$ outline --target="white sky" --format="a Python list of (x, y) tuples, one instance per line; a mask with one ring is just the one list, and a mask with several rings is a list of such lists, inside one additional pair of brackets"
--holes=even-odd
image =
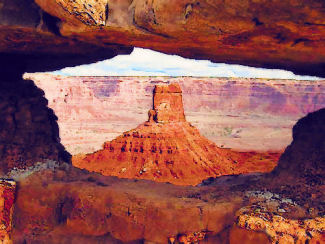
[(292, 79), (305, 80), (318, 79), (315, 77), (294, 75), (292, 72), (283, 70), (255, 68), (239, 65), (231, 65), (220, 63), (213, 63), (207, 60), (200, 60), (188, 59), (175, 55), (168, 55), (147, 49), (135, 48), (133, 52), (129, 55), (120, 55), (110, 59), (88, 65), (84, 65), (73, 67), (65, 68), (59, 71), (53, 72), (56, 74), (71, 76), (197, 76), (220, 77), (237, 77), (260, 78)]

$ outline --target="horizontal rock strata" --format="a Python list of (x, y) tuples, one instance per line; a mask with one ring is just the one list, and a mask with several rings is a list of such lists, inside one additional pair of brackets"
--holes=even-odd
[(277, 152), (282, 151), (292, 142), (292, 127), (299, 119), (309, 113), (325, 107), (325, 81), (308, 81), (264, 79), (226, 78), (184, 77), (67, 77), (50, 74), (40, 73), (36, 74), (26, 74), (25, 77), (34, 81), (38, 87), (44, 90), (45, 95), (49, 102), (49, 107), (53, 109), (58, 118), (62, 143), (67, 149), (72, 154), (93, 152), (102, 148), (103, 141), (109, 141), (126, 131), (137, 126), (147, 119), (148, 113), (147, 108), (152, 106), (152, 94), (155, 84), (178, 82), (183, 90), (183, 100), (186, 120), (199, 129), (201, 134), (221, 147), (234, 149), (238, 151), (262, 151)]
[(135, 178), (150, 179), (156, 181), (169, 182), (182, 185), (195, 185), (199, 183), (204, 179), (211, 177), (252, 172), (268, 172), (272, 170), (280, 154), (276, 153), (272, 154), (251, 152), (241, 153), (226, 149), (219, 148), (213, 143), (201, 135), (198, 130), (185, 120), (182, 98), (182, 91), (178, 83), (167, 85), (156, 85), (153, 92), (153, 110), (149, 110), (149, 117), (148, 121), (142, 124), (135, 129), (126, 132), (112, 141), (104, 144), (103, 149), (91, 154), (74, 156), (72, 160), (74, 166), (107, 175), (112, 175), (124, 178)]

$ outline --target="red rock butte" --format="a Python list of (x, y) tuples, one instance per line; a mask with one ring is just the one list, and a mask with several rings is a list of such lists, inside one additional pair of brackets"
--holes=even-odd
[(178, 122), (186, 122), (185, 118), (182, 100), (182, 91), (178, 83), (173, 83), (166, 86), (159, 85), (161, 86), (155, 86), (153, 93), (154, 93), (153, 100), (153, 109), (156, 113), (155, 121), (159, 123)]
[(218, 147), (212, 142), (200, 135), (198, 130), (186, 121), (182, 101), (182, 92), (179, 84), (174, 84), (167, 85), (156, 85), (153, 94), (153, 109), (148, 112), (149, 117), (148, 121), (140, 125), (134, 129), (124, 133), (120, 136), (113, 140), (104, 144), (103, 149), (91, 154), (74, 156), (72, 159), (74, 166), (107, 175), (117, 176), (123, 178), (135, 178), (148, 179), (160, 182), (168, 182), (181, 185), (196, 185), (206, 178), (219, 176), (245, 173), (252, 172), (269, 172), (274, 168), (279, 157), (279, 153), (236, 152), (229, 149), (223, 149)]

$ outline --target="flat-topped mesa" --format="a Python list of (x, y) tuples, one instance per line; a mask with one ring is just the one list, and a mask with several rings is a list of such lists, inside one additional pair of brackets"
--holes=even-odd
[(158, 123), (182, 122), (186, 122), (185, 118), (183, 105), (182, 98), (182, 91), (180, 85), (177, 83), (173, 83), (168, 85), (156, 85), (153, 92), (153, 111), (149, 112), (149, 123), (152, 119), (150, 116), (153, 116), (154, 121)]

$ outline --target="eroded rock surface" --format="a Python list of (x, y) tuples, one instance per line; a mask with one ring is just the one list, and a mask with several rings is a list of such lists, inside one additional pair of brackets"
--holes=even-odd
[(0, 84), (0, 158), (1, 162), (0, 167), (1, 174), (7, 173), (14, 168), (24, 168), (32, 165), (37, 162), (43, 162), (49, 159), (68, 162), (71, 157), (60, 143), (59, 130), (57, 122), (57, 118), (52, 110), (47, 107), (48, 102), (44, 96), (44, 92), (35, 86), (34, 82), (30, 80), (26, 80), (7, 77), (2, 77)]
[[(191, 187), (179, 187), (168, 184), (161, 184), (145, 181), (121, 180), (114, 177), (106, 177), (84, 171), (69, 166), (53, 171), (47, 170), (34, 174), (20, 182), (14, 213), (14, 228), (13, 239), (14, 243), (37, 241), (41, 243), (59, 243), (67, 238), (88, 238), (89, 242), (102, 239), (104, 243), (110, 243), (109, 236), (124, 242), (133, 241), (142, 244), (144, 240), (156, 243), (167, 243), (168, 237), (175, 236), (181, 233), (191, 233), (207, 229), (216, 234), (235, 222), (235, 212), (241, 205), (241, 194), (236, 193), (224, 195), (223, 193), (227, 187), (217, 190), (210, 194), (207, 188), (201, 196), (204, 200), (200, 200), (197, 194), (199, 189)], [(222, 194), (221, 198), (213, 195)]]
[(134, 129), (126, 132), (112, 141), (104, 144), (103, 149), (93, 153), (85, 155), (77, 155), (73, 157), (73, 165), (77, 167), (100, 173), (104, 175), (112, 175), (124, 178), (137, 178), (148, 179), (156, 181), (169, 182), (182, 185), (195, 185), (199, 183), (204, 179), (211, 177), (252, 172), (268, 172), (272, 170), (280, 154), (276, 153), (237, 152), (227, 149), (218, 148), (215, 144), (199, 134), (198, 130), (185, 120), (182, 98), (182, 92), (178, 83), (167, 85), (156, 85), (153, 92), (153, 109), (149, 111), (149, 120)]
[(11, 244), (12, 238), (12, 218), (16, 193), (16, 182), (15, 182), (11, 180), (5, 180), (1, 179), (0, 182), (0, 222), (1, 220), (0, 229), (0, 239), (1, 243), (6, 244)]
[(48, 70), (70, 65), (93, 62), (100, 59), (110, 58), (120, 53), (129, 53), (132, 49), (128, 46), (135, 46), (148, 48), (172, 54), (178, 54), (185, 57), (200, 59), (209, 59), (216, 62), (234, 63), (262, 67), (274, 67), (292, 70), (298, 73), (324, 76), (325, 51), (324, 46), (325, 24), (324, 20), (325, 6), (323, 1), (315, 0), (238, 1), (209, 1), (205, 0), (191, 1), (174, 1), (158, 0), (154, 1), (136, 0), (109, 1), (103, 0), (98, 1), (40, 0), (33, 1), (29, 0), (20, 1), (1, 0), (0, 19), (1, 40), (0, 44), (1, 60), (7, 59), (18, 60), (26, 66), (26, 70)]
[[(277, 240), (290, 240), (282, 243), (293, 243), (292, 239), (315, 241), (324, 240), (324, 220), (321, 215), (310, 212), (305, 206), (295, 203), (292, 199), (263, 190), (259, 183), (263, 176), (253, 176), (221, 177), (212, 184), (207, 186), (191, 187), (178, 186), (141, 180), (128, 180), (102, 176), (77, 169), (69, 165), (62, 165), (55, 170), (44, 170), (33, 174), (19, 183), (19, 189), (15, 205), (13, 239), (14, 243), (34, 242), (43, 243), (87, 243), (91, 242), (108, 243), (168, 243), (168, 240), (177, 243), (185, 243), (196, 238), (201, 243), (273, 243)], [(284, 183), (278, 181), (279, 186)], [(268, 227), (263, 229), (263, 224)]]
[[(153, 93), (153, 108), (154, 114), (150, 115), (149, 113), (149, 118), (150, 122), (164, 123), (185, 122), (184, 107), (183, 109), (182, 91), (180, 85), (177, 83), (173, 83), (166, 86), (155, 86)], [(152, 120), (151, 120), (150, 116), (153, 116)]]
[[(294, 170), (310, 166), (310, 162), (323, 163), (314, 157), (310, 161), (298, 161), (300, 167), (293, 167), (291, 172), (295, 177), (295, 182), (281, 175), (283, 172), (286, 176), (290, 173), (278, 166), (276, 173), (266, 175), (258, 174), (227, 176), (207, 180), (198, 186), (177, 186), (170, 184), (141, 180), (107, 177), (76, 168), (67, 164), (60, 164), (56, 167), (37, 171), (27, 177), (19, 179), (13, 216), (13, 226), (12, 239), (14, 243), (88, 243), (92, 242), (107, 243), (173, 243), (185, 243), (196, 238), (201, 243), (245, 243), (295, 243), (299, 242), (320, 243), (324, 242), (324, 204), (323, 183), (310, 186), (308, 179), (312, 181), (313, 175), (304, 175)], [(310, 120), (321, 119), (324, 111), (320, 110), (299, 120), (293, 145), (300, 136), (299, 127), (309, 126)], [(306, 143), (312, 138), (313, 130), (306, 134)], [(316, 145), (311, 143), (310, 150), (314, 150)], [(287, 149), (286, 154), (294, 152)], [(319, 130), (325, 124), (319, 124)]]
[(67, 38), (60, 34), (61, 20), (45, 12), (32, 0), (0, 0), (0, 61), (2, 68), (15, 70), (20, 67), (27, 71), (55, 70), (69, 66), (95, 62), (107, 58), (111, 58), (119, 54), (131, 53), (132, 48), (114, 44), (96, 44), (96, 45), (79, 40), (73, 37)]
[[(325, 188), (324, 184), (325, 166), (325, 144), (324, 140), (325, 128), (325, 109), (321, 109), (309, 114), (305, 117), (299, 120), (293, 128), (293, 141), (286, 149), (279, 160), (278, 165), (272, 173), (267, 183), (272, 190), (285, 194), (293, 199), (300, 204), (304, 204), (312, 212), (319, 211), (320, 215), (324, 215), (325, 211), (325, 196), (324, 192)], [(284, 183), (280, 188), (272, 179), (274, 176)], [(309, 199), (312, 199), (313, 204), (309, 203)]]

